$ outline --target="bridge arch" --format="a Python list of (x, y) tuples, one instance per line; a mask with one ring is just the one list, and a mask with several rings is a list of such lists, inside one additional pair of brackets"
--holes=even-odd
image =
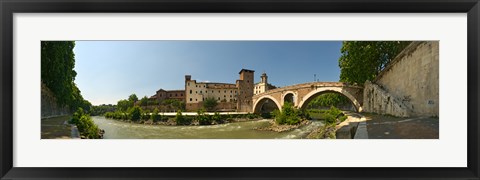
[(255, 113), (259, 113), (263, 104), (264, 101), (269, 100), (273, 101), (275, 105), (276, 105), (279, 110), (281, 110), (281, 106), (282, 107), (280, 103), (273, 97), (269, 95), (264, 95), (266, 96), (263, 96), (256, 100), (256, 102), (254, 102), (253, 107), (253, 112)]
[(358, 112), (362, 112), (362, 108), (361, 105), (357, 99), (350, 93), (343, 88), (341, 87), (320, 87), (310, 92), (304, 96), (303, 97), (298, 106), (300, 108), (305, 108), (308, 104), (308, 102), (319, 94), (326, 93), (330, 92), (339, 93), (347, 97), (352, 103), (357, 111)]
[(298, 93), (293, 91), (288, 91), (284, 93), (283, 92), (281, 99), (281, 105), (280, 107), (284, 105), (286, 101), (290, 101), (291, 99), (293, 106), (297, 106), (298, 104)]

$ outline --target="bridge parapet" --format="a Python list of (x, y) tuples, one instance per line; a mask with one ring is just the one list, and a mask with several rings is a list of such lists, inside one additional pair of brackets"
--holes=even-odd
[(309, 88), (324, 87), (346, 87), (359, 89), (363, 89), (363, 87), (362, 86), (354, 85), (348, 83), (340, 82), (310, 82), (308, 83), (304, 83), (291, 85), (266, 91), (262, 93), (254, 95), (253, 98), (258, 97), (256, 98), (263, 96), (285, 91), (289, 91), (297, 89)]

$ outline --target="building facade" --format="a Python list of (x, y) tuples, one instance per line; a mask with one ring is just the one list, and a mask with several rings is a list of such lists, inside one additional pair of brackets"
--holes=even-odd
[(242, 69), (239, 74), (240, 74), (240, 78), (236, 82), (236, 84), (222, 83), (203, 82), (199, 82), (191, 79), (191, 75), (185, 75), (185, 95), (186, 111), (195, 111), (203, 107), (203, 103), (207, 98), (211, 98), (216, 100), (218, 104), (215, 110), (224, 111), (248, 111), (247, 107), (251, 107), (251, 99), (253, 95), (253, 81), (254, 71), (252, 70)]
[(276, 87), (268, 83), (268, 77), (266, 73), (263, 73), (260, 78), (261, 78), (260, 82), (255, 84), (254, 89), (254, 95), (256, 95), (264, 92), (270, 90), (275, 89)]
[(160, 103), (167, 99), (175, 99), (180, 101), (185, 102), (185, 91), (183, 90), (169, 90), (159, 89), (154, 96), (151, 97), (151, 99), (155, 99)]

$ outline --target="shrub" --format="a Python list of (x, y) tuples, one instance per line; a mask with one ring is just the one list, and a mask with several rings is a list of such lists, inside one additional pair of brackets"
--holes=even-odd
[(292, 104), (290, 103), (285, 103), (283, 107), (282, 105), (282, 110), (281, 112), (277, 110), (275, 111), (274, 112), (275, 116), (275, 120), (277, 124), (285, 124), (292, 125), (297, 124), (301, 122), (300, 114), (301, 114), (300, 110), (294, 108)]
[(186, 125), (190, 124), (192, 120), (191, 118), (187, 116), (183, 116), (181, 110), (178, 110), (175, 117), (175, 121), (177, 125)]
[(161, 116), (159, 113), (158, 107), (157, 109), (156, 107), (152, 113), (152, 116), (151, 117), (154, 123), (155, 122), (160, 121), (162, 117)]
[(129, 109), (130, 119), (130, 120), (134, 121), (138, 121), (141, 118), (142, 114), (142, 109), (138, 106), (134, 106), (134, 107)]
[(72, 118), (70, 121), (71, 124), (75, 124), (77, 127), (81, 135), (89, 139), (95, 139), (100, 138), (98, 126), (95, 124), (89, 115), (84, 113), (82, 108), (78, 108), (76, 112), (74, 113)]

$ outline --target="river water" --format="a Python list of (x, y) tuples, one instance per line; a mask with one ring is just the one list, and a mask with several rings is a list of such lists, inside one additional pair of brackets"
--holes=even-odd
[(92, 118), (99, 128), (105, 130), (104, 139), (297, 139), (305, 137), (314, 129), (322, 126), (322, 123), (318, 121), (313, 121), (308, 125), (302, 127), (291, 131), (279, 133), (270, 131), (264, 131), (254, 130), (255, 127), (265, 127), (269, 125), (268, 120), (264, 120), (241, 122), (237, 122), (218, 125), (198, 126), (175, 126), (153, 125), (136, 124), (109, 119), (101, 116), (93, 116)]

